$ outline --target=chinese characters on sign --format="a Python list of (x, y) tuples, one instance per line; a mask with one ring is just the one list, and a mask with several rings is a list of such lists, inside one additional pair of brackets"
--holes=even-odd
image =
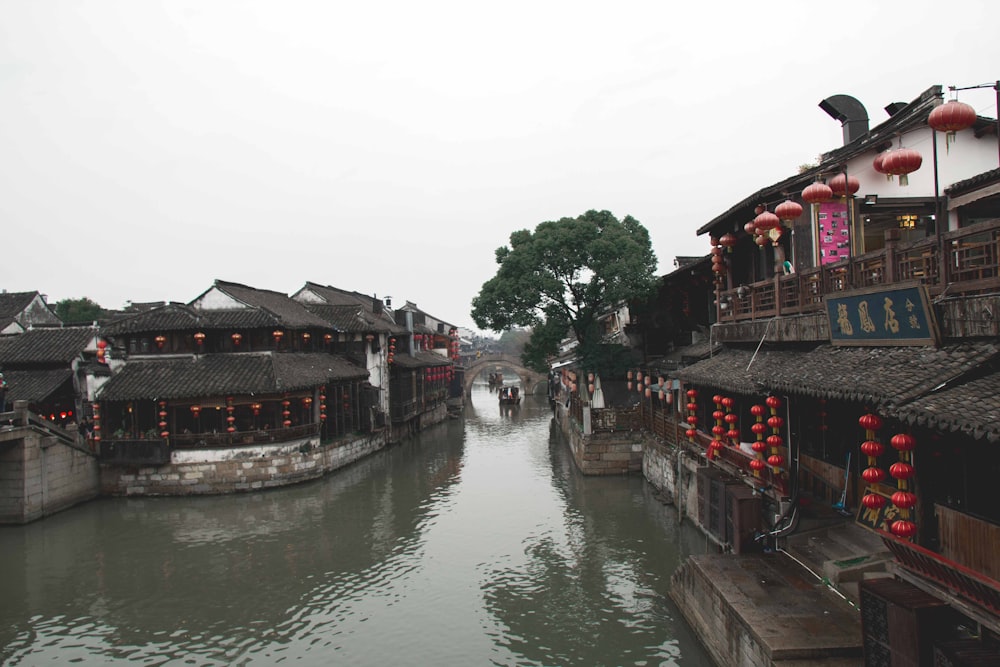
[(850, 345), (918, 345), (936, 344), (938, 338), (936, 324), (925, 290), (921, 285), (891, 289), (873, 289), (843, 294), (826, 299), (830, 328), (831, 341), (835, 344)]

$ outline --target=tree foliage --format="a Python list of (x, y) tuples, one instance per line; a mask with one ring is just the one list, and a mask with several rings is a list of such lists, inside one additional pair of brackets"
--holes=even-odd
[(647, 230), (634, 218), (627, 216), (620, 221), (607, 211), (590, 210), (578, 217), (541, 222), (533, 231), (521, 230), (511, 233), (508, 246), (497, 248), (496, 259), (499, 267), (495, 276), (485, 283), (473, 301), (472, 317), (479, 327), (499, 332), (516, 327), (530, 327), (533, 335), (525, 347), (523, 361), (537, 370), (545, 370), (547, 358), (557, 352), (560, 341), (568, 334), (576, 338), (583, 362), (593, 361), (600, 341), (599, 317), (622, 303), (648, 295), (656, 285), (656, 260)]
[(87, 297), (76, 299), (64, 299), (57, 302), (54, 309), (57, 316), (65, 323), (90, 323), (98, 320), (101, 318), (103, 310), (101, 306)]

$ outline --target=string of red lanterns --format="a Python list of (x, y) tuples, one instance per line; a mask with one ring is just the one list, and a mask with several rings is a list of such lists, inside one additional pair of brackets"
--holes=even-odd
[(897, 481), (897, 491), (891, 495), (891, 501), (900, 511), (901, 519), (894, 521), (890, 526), (891, 532), (899, 538), (908, 539), (914, 536), (917, 531), (916, 524), (910, 520), (910, 510), (916, 505), (917, 499), (916, 495), (909, 490), (909, 480), (916, 474), (911, 462), (911, 453), (915, 445), (915, 439), (911, 435), (904, 433), (893, 435), (889, 443), (898, 451), (899, 461), (890, 466), (889, 472)]
[(771, 453), (767, 460), (767, 464), (772, 468), (772, 474), (780, 475), (783, 473), (784, 457), (780, 454), (780, 449), (784, 444), (780, 431), (784, 424), (784, 420), (777, 412), (782, 405), (781, 399), (775, 396), (768, 396), (765, 402), (770, 409), (770, 416), (767, 421), (768, 426), (772, 428), (772, 434), (768, 436), (766, 440), (767, 444), (770, 448)]
[(713, 460), (718, 457), (719, 453), (723, 447), (722, 439), (726, 433), (726, 429), (723, 425), (725, 414), (723, 410), (722, 401), (723, 397), (717, 393), (712, 399), (715, 406), (712, 416), (715, 421), (715, 425), (711, 429), (713, 437), (708, 446), (707, 455), (708, 460)]
[(168, 423), (166, 420), (168, 414), (166, 409), (167, 405), (166, 401), (161, 400), (158, 404), (159, 406), (159, 410), (158, 415), (160, 419), (159, 424), (160, 430), (160, 436), (165, 439), (169, 438)]
[(755, 417), (755, 423), (751, 426), (751, 430), (756, 436), (756, 440), (751, 447), (755, 453), (755, 457), (749, 464), (754, 476), (760, 478), (762, 472), (766, 467), (766, 463), (764, 459), (764, 455), (767, 450), (767, 446), (764, 437), (767, 427), (764, 421), (764, 417), (766, 410), (763, 405), (755, 404), (750, 409), (751, 415)]
[(687, 407), (688, 413), (686, 421), (689, 426), (685, 433), (691, 442), (695, 441), (697, 432), (696, 428), (698, 423), (697, 410), (698, 409), (697, 402), (698, 392), (694, 388), (687, 390), (686, 395), (688, 399)]
[(739, 416), (732, 410), (735, 405), (735, 400), (731, 397), (723, 397), (721, 402), (726, 412), (724, 419), (728, 427), (726, 437), (732, 442), (733, 446), (738, 446), (740, 439), (740, 432), (738, 428)]
[(232, 433), (236, 432), (233, 399), (231, 396), (226, 396), (226, 409), (227, 415), (226, 419), (227, 423), (227, 432)]
[(884, 496), (874, 492), (873, 487), (883, 481), (886, 473), (877, 464), (877, 458), (883, 454), (884, 446), (878, 441), (876, 433), (882, 426), (882, 419), (872, 413), (868, 413), (859, 418), (859, 424), (865, 431), (865, 440), (861, 446), (861, 451), (867, 458), (868, 467), (862, 473), (862, 479), (869, 485), (862, 499), (862, 503), (868, 510), (876, 512), (885, 506), (886, 500)]

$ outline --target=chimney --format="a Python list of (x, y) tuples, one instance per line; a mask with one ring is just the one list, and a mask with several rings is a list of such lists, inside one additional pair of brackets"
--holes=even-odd
[(372, 312), (377, 315), (383, 313), (383, 302), (376, 296), (378, 295), (373, 295), (372, 306)]
[(868, 132), (869, 128), (869, 119), (865, 107), (855, 98), (847, 95), (839, 94), (824, 99), (818, 106), (832, 117), (842, 123), (843, 139), (844, 145), (848, 145)]

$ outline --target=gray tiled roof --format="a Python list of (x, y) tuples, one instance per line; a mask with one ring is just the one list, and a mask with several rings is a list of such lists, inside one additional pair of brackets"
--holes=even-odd
[(358, 333), (374, 332), (381, 333), (404, 334), (406, 329), (391, 321), (372, 313), (359, 304), (330, 305), (326, 304), (305, 304), (308, 310), (322, 319), (339, 332)]
[(419, 368), (440, 366), (454, 364), (450, 358), (435, 353), (424, 351), (418, 351), (412, 357), (405, 352), (395, 355), (393, 363), (401, 368)]
[(99, 400), (118, 400), (166, 398), (170, 399), (211, 397), (226, 394), (269, 394), (315, 386), (329, 382), (368, 378), (368, 371), (342, 357), (323, 353), (232, 353), (130, 361), (102, 387)]
[[(6, 395), (8, 410), (14, 400), (25, 400), (31, 402), (42, 402), (71, 380), (73, 372), (68, 367), (59, 369), (33, 370), (4, 370), (3, 374), (8, 386)], [(72, 392), (71, 384), (67, 389)]]
[(61, 327), (57, 328), (37, 328), (28, 330), (19, 335), (0, 337), (0, 366), (19, 364), (69, 364), (79, 356), (96, 335), (96, 330), (91, 327)]
[(108, 336), (116, 336), (132, 333), (160, 333), (198, 329), (240, 329), (267, 328), (281, 325), (281, 320), (269, 312), (256, 308), (250, 308), (234, 310), (199, 310), (184, 304), (171, 303), (164, 306), (122, 317), (101, 327), (101, 334)]
[(38, 294), (38, 292), (0, 292), (0, 318), (13, 318), (18, 315), (28, 307), (32, 301)]
[[(282, 325), (289, 327), (326, 327), (327, 323), (307, 310), (303, 305), (285, 294), (273, 291), (258, 289), (239, 284), (216, 280), (214, 285), (217, 289), (250, 306), (263, 309), (277, 317)], [(208, 312), (226, 312), (215, 310)]]
[(980, 378), (952, 387), (946, 387), (928, 394), (891, 412), (890, 415), (904, 422), (942, 431), (961, 432), (977, 439), (985, 439), (991, 442), (1000, 442), (1000, 373), (994, 372)]
[(854, 347), (823, 345), (811, 350), (740, 349), (732, 348), (675, 372), (679, 379), (746, 394), (757, 394), (773, 391), (860, 402), (883, 409), (904, 404), (931, 391), (939, 385), (974, 371), (998, 355), (1000, 348), (995, 342), (968, 342), (940, 347)]

